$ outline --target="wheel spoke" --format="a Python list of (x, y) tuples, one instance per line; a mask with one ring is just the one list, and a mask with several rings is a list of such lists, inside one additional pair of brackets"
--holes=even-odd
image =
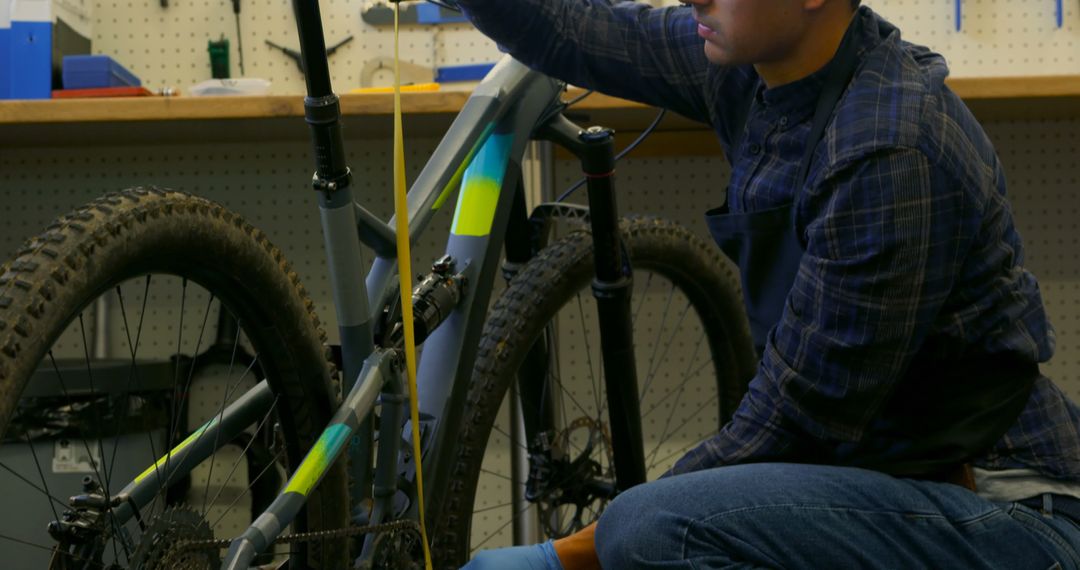
[(666, 420), (660, 437), (656, 443), (652, 451), (647, 457), (646, 462), (651, 462), (651, 461), (659, 451), (664, 441), (666, 440), (669, 428), (675, 414), (679, 408), (679, 403), (685, 390), (679, 390), (671, 407), (671, 410)]
[[(231, 379), (232, 372), (238, 349), (240, 336), (242, 328), (237, 319), (237, 330), (232, 349), (229, 366), (226, 378)], [(208, 474), (206, 478), (206, 484), (202, 504), (202, 508), (205, 513), (214, 467), (216, 463), (216, 453), (211, 455), (211, 462)], [(218, 417), (219, 423), (222, 421), (225, 408), (230, 395), (230, 390), (223, 390), (223, 396)], [(215, 435), (215, 439), (213, 449), (217, 451), (220, 440), (220, 429)], [(225, 311), (226, 309), (223, 303), (218, 310)]]
[[(554, 378), (557, 385), (560, 387), (561, 393), (566, 395), (577, 408), (581, 411), (584, 416), (592, 419), (592, 417), (573, 395), (562, 383), (560, 376), (555, 376)], [(563, 422), (568, 423), (567, 417), (565, 414), (565, 407), (564, 412)]]
[[(246, 489), (224, 508), (222, 515), (216, 519), (214, 523), (210, 525), (211, 529), (215, 528), (221, 521), (224, 517), (228, 515), (234, 505), (251, 490), (251, 485), (260, 479), (267, 471), (278, 463), (284, 454), (284, 450), (280, 450), (268, 463), (251, 482)], [(218, 497), (215, 496), (215, 503)], [(212, 502), (211, 507), (214, 506)]]
[[(599, 410), (601, 405), (600, 396), (600, 386), (597, 381), (597, 377), (593, 374), (593, 362), (591, 356), (592, 351), (589, 341), (589, 335), (585, 326), (586, 319), (584, 315), (583, 305), (580, 292), (576, 297), (582, 334), (582, 338), (586, 348), (586, 354), (589, 371), (590, 380), (593, 392), (593, 396), (596, 401), (596, 409)], [(601, 361), (599, 369), (600, 383), (602, 383), (603, 373), (603, 362)]]
[(172, 393), (173, 397), (169, 422), (170, 428), (166, 435), (166, 450), (167, 456), (165, 466), (166, 473), (168, 473), (167, 467), (173, 445), (173, 440), (175, 429), (175, 421), (179, 414), (178, 405), (178, 401), (184, 394), (176, 392), (179, 383), (181, 347), (183, 334), (187, 287), (187, 279), (182, 277), (181, 286), (181, 299), (179, 315), (179, 323), (177, 335), (177, 344), (176, 351), (174, 355), (174, 377)]
[[(228, 400), (234, 394), (236, 390), (258, 362), (258, 355), (255, 355), (241, 376), (225, 390), (224, 400)], [(271, 414), (278, 400), (276, 395), (274, 402), (264, 418), (260, 422), (255, 431), (256, 435), (261, 430), (267, 419)], [(215, 435), (214, 454), (211, 455), (211, 469), (215, 461), (214, 457), (219, 449), (218, 447), (221, 430), (219, 428)], [(205, 430), (198, 434), (192, 443), (188, 448), (195, 448), (207, 431)], [(239, 462), (233, 464), (233, 466), (225, 480), (226, 482), (230, 480)], [(204, 506), (204, 515), (214, 503), (207, 507), (204, 495), (203, 508)], [(219, 421), (220, 423), (225, 408), (223, 405), (219, 413)], [(245, 448), (245, 453), (250, 446), (254, 441), (254, 436)], [(209, 488), (209, 482), (210, 478), (208, 474), (207, 490)]]
[[(487, 469), (482, 468), (479, 470), (483, 473), (509, 481), (513, 482), (512, 478), (503, 474), (492, 471)], [(526, 483), (519, 483), (519, 485), (524, 486)]]
[(652, 344), (652, 351), (646, 369), (648, 375), (651, 375), (657, 353), (660, 347), (660, 337), (664, 329), (671, 303), (674, 297), (675, 287), (673, 283), (669, 290), (665, 303), (661, 321), (657, 327), (656, 337)]
[[(680, 429), (695, 417), (697, 413), (709, 406), (714, 402), (718, 400), (718, 396), (714, 395), (699, 406), (693, 413), (689, 414), (687, 420), (686, 420), (676, 428), (676, 431)], [(651, 463), (649, 467), (650, 469), (685, 450), (700, 442), (695, 440), (694, 442), (684, 447), (680, 450), (670, 454)]]
[[(107, 503), (111, 502), (111, 497), (107, 479), (103, 480), (102, 476), (98, 468), (98, 462), (94, 460), (94, 456), (85, 437), (80, 437), (92, 468), (97, 479), (98, 484), (104, 486), (104, 491)], [(69, 407), (75, 409), (61, 372), (51, 349), (48, 356)], [(90, 370), (89, 355), (86, 351), (86, 340), (82, 314), (80, 313), (79, 320), (83, 343), (84, 351), (87, 361), (87, 367), (92, 394), (96, 392)], [(101, 439), (99, 433), (98, 442), (99, 458), (104, 458), (104, 454), (100, 443)], [(119, 559), (114, 540), (113, 545), (115, 559)], [(95, 418), (95, 428), (99, 427)], [(113, 520), (114, 530), (118, 530)], [(43, 484), (45, 478), (42, 476)]]
[[(672, 330), (673, 332), (664, 345), (662, 352), (664, 354), (668, 354), (672, 344), (681, 331), (681, 327), (682, 323), (692, 306), (688, 299), (686, 305)], [(639, 396), (639, 402), (648, 391), (660, 367), (657, 363), (655, 367), (651, 361), (644, 386)]]
[(59, 521), (60, 519), (53, 503), (52, 498), (52, 494), (49, 489), (48, 484), (43, 472), (33, 443), (28, 433), (24, 430), (24, 436), (31, 452), (33, 461), (42, 483), (44, 495), (51, 510), (55, 521)]
[(635, 324), (639, 322), (638, 317), (643, 307), (648, 296), (647, 294), (655, 273), (650, 271), (647, 274), (646, 282), (643, 289), (640, 293), (639, 298), (638, 305), (634, 312), (633, 317), (631, 322)]
[[(68, 504), (52, 495), (46, 488), (40, 487), (13, 469), (2, 462), (0, 462), (0, 467), (9, 473), (22, 481), (32, 488), (50, 499), (52, 503), (59, 505), (63, 508), (69, 508)], [(42, 475), (42, 481), (44, 484), (44, 478)], [(54, 516), (56, 512), (54, 508)]]
[(496, 505), (482, 508), (474, 510), (474, 514), (477, 513), (485, 512), (513, 505), (515, 503), (512, 501), (503, 503)]
[[(91, 395), (96, 393), (87, 341), (85, 331), (84, 322), (82, 312), (78, 317), (87, 371)], [(86, 445), (90, 463), (98, 480), (98, 484), (104, 487), (107, 500), (109, 499), (109, 494), (110, 490), (109, 485), (108, 473), (103, 477), (98, 468), (97, 462), (93, 460), (94, 455), (90, 452), (89, 445)], [(99, 453), (97, 457), (103, 457), (100, 439), (98, 436), (97, 443)], [(98, 428), (98, 416), (95, 414), (94, 428)], [(100, 431), (96, 429), (94, 430), (100, 437)], [(83, 438), (84, 444), (88, 443)], [(104, 464), (100, 467), (104, 468)]]
[[(230, 481), (241, 461), (245, 460), (247, 453), (252, 445), (256, 440), (271, 415), (276, 408), (280, 395), (277, 395), (266, 415), (262, 418), (254, 431), (254, 435), (248, 441), (236, 462), (231, 467), (229, 473), (224, 480), (226, 483)], [(225, 488), (224, 483), (216, 494), (210, 504), (202, 514), (204, 518), (214, 506)], [(245, 495), (258, 478), (267, 470), (264, 468), (260, 475), (253, 480), (249, 480), (249, 484), (244, 493)], [(226, 514), (239, 497), (238, 496), (225, 510)], [(267, 468), (275, 464), (277, 460), (277, 457), (267, 465)], [(210, 527), (213, 528), (224, 517), (224, 513), (221, 518)], [(282, 452), (280, 450), (277, 455), (280, 456)]]
[[(204, 333), (211, 306), (215, 296), (211, 293), (208, 300), (191, 363), (188, 364), (188, 374), (181, 393), (181, 397), (185, 399), (185, 404), (190, 395), (190, 391), (191, 383), (193, 379)], [(185, 407), (180, 407), (178, 411), (174, 401), (174, 410), (177, 410), (172, 419), (171, 424), (170, 435), (179, 431), (180, 427), (180, 416), (184, 415)], [(171, 477), (169, 470), (169, 464), (172, 457), (171, 446), (167, 452), (164, 467), (166, 471), (166, 488)], [(177, 361), (179, 361), (179, 353), (180, 347), (178, 338)], [(183, 316), (181, 314), (181, 330)], [(186, 288), (186, 278), (185, 281), (185, 290)]]
[(470, 553), (474, 552), (497, 535), (516, 520), (523, 513), (534, 506), (530, 503), (513, 513), (509, 521), (508, 521), (490, 533), (479, 543), (470, 547)]
[[(55, 545), (44, 545), (17, 538), (4, 534), (0, 534), (0, 540), (4, 540), (45, 551), (51, 552), (55, 552)], [(104, 568), (104, 564), (93, 560), (89, 560), (81, 556), (70, 554), (64, 554), (65, 557), (74, 560), (87, 563), (89, 568)]]
[(704, 362), (693, 371), (683, 377), (679, 386), (677, 386), (675, 390), (668, 391), (665, 395), (655, 402), (646, 412), (642, 413), (642, 420), (660, 407), (660, 405), (673, 395), (678, 394), (677, 390), (683, 387), (688, 382), (697, 376), (701, 372), (713, 364), (711, 360), (708, 360)]
[[(139, 320), (136, 331), (134, 342), (132, 340), (125, 307), (119, 285), (117, 289), (119, 302), (129, 353), (131, 357), (131, 373), (129, 377), (128, 390), (130, 390), (130, 383), (133, 378), (138, 380), (139, 376), (136, 360), (136, 356), (141, 340), (152, 275), (147, 273), (139, 315)], [(156, 460), (161, 456), (157, 453), (152, 431), (145, 431), (149, 445), (160, 493), (164, 494), (163, 480), (160, 474), (160, 468)], [(116, 454), (114, 449), (113, 460)], [(154, 500), (156, 504), (157, 497), (155, 496)], [(150, 512), (154, 509), (152, 504)]]
[[(510, 434), (497, 425), (492, 424), (493, 429), (508, 439), (508, 440), (513, 441)], [(527, 447), (519, 442), (518, 441), (517, 446), (526, 451), (528, 451)]]
[[(670, 425), (675, 412), (678, 408), (678, 403), (681, 399), (681, 397), (685, 391), (686, 385), (693, 376), (686, 376), (676, 389), (667, 393), (676, 392), (676, 399), (672, 406), (672, 411), (669, 415), (664, 425), (662, 433), (649, 457), (654, 457), (667, 438)], [(695, 349), (691, 357), (687, 362), (687, 369), (694, 362), (695, 362), (703, 340), (705, 336), (701, 336), (696, 344)], [(683, 371), (685, 376), (687, 371)]]
[[(124, 404), (124, 409), (128, 409), (128, 404), (130, 400), (130, 392), (132, 381), (138, 375), (135, 356), (138, 347), (131, 347), (131, 340), (121, 287), (118, 284), (115, 289), (122, 318), (125, 333), (129, 346), (129, 351), (132, 357), (131, 362), (131, 367), (128, 376), (128, 380), (122, 393), (125, 399)], [(109, 462), (109, 470), (115, 469), (115, 463), (119, 448), (119, 439), (121, 424), (121, 420), (124, 414), (118, 414), (114, 423), (114, 434), (112, 443), (113, 447), (113, 452)], [(142, 319), (142, 314), (138, 325), (139, 332), (141, 333)]]

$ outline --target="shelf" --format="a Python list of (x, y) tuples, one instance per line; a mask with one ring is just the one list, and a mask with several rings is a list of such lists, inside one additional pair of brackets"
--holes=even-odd
[[(254, 97), (157, 97), (110, 99), (0, 101), (0, 146), (25, 145), (58, 146), (101, 144), (179, 143), (197, 141), (218, 142), (306, 138), (306, 130), (302, 97), (277, 95)], [(1062, 76), (949, 79), (950, 86), (982, 121), (1080, 118), (1080, 76)], [(407, 136), (436, 136), (445, 130), (468, 97), (465, 91), (402, 94), (404, 112), (408, 115)], [(605, 124), (623, 132), (641, 131), (655, 116), (654, 108), (594, 93), (572, 109), (572, 115), (582, 122)], [(386, 137), (390, 131), (393, 96), (385, 94), (347, 95), (340, 97), (348, 137)], [(688, 133), (671, 140), (693, 139), (696, 143), (712, 137), (704, 126), (674, 115), (662, 123), (660, 130)], [(681, 151), (664, 144), (652, 146), (667, 153)]]

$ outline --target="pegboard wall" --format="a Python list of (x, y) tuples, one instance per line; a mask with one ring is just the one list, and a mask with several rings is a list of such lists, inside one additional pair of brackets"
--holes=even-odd
[[(869, 5), (899, 26), (907, 40), (929, 46), (947, 57), (954, 76), (1006, 76), (1080, 73), (1080, 5), (1074, 0), (1063, 0), (1062, 26), (1058, 27), (1054, 0), (866, 0)], [(230, 0), (168, 0), (165, 8), (159, 0), (54, 0), (91, 30), (94, 52), (114, 56), (152, 88), (171, 87), (183, 90), (211, 76), (206, 42), (223, 38), (230, 39), (232, 76), (240, 76), (236, 21)], [(299, 49), (290, 0), (239, 0), (245, 76), (270, 79), (273, 93), (296, 94), (304, 92), (303, 78), (296, 64), (282, 52), (265, 44), (266, 40), (294, 49)], [(352, 35), (355, 39), (329, 58), (335, 88), (340, 92), (360, 86), (365, 65), (393, 55), (392, 30), (362, 22), (361, 12), (378, 3), (374, 0), (324, 0), (320, 3), (328, 46)], [(402, 60), (425, 68), (496, 61), (500, 55), (494, 44), (465, 23), (434, 26), (408, 25), (401, 32)], [(391, 79), (388, 68), (372, 74), (370, 83), (386, 85)], [(955, 2), (962, 2), (961, 30), (956, 29)]]
[[(159, 2), (132, 0), (81, 0), (89, 5), (87, 18), (92, 21), (94, 52), (113, 55), (152, 87), (173, 87), (183, 90), (210, 77), (208, 41), (225, 38), (230, 41), (231, 76), (261, 77), (272, 81), (271, 93), (298, 94), (304, 91), (303, 76), (297, 64), (282, 51), (268, 45), (266, 41), (299, 51), (297, 32), (290, 0), (240, 0), (240, 33), (242, 38), (244, 73), (240, 71), (236, 18), (229, 0), (170, 0), (164, 9)], [(339, 93), (361, 86), (390, 85), (392, 73), (388, 65), (370, 75), (367, 82), (361, 80), (366, 66), (393, 56), (393, 34), (390, 28), (370, 26), (362, 21), (360, 14), (372, 4), (357, 1), (325, 0), (320, 3), (327, 46), (331, 46), (353, 35), (353, 40), (329, 57), (331, 76)], [(500, 55), (495, 45), (467, 24), (449, 24), (437, 26), (403, 26), (400, 34), (401, 60), (430, 69), (443, 66), (495, 62)]]

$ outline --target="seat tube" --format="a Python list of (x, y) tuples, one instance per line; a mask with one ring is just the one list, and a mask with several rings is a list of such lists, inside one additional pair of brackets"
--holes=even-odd
[[(315, 164), (312, 186), (317, 191), (331, 286), (340, 337), (343, 374), (343, 395), (349, 393), (358, 378), (366, 359), (373, 351), (371, 314), (365, 282), (366, 267), (357, 228), (357, 220), (351, 188), (352, 176), (347, 164), (342, 132), (340, 102), (332, 87), (318, 0), (293, 0), (308, 95), (304, 99), (305, 119), (309, 126)], [(369, 415), (358, 427), (355, 443), (348, 448), (352, 468), (350, 495), (355, 503), (371, 497), (370, 467), (373, 457), (372, 435), (374, 430), (373, 420)]]
[(590, 127), (579, 134), (582, 164), (586, 178), (592, 235), (595, 273), (592, 288), (597, 306), (609, 417), (613, 445), (617, 489), (621, 492), (646, 480), (644, 453), (637, 386), (636, 363), (634, 352), (631, 307), (632, 275), (619, 232), (618, 215), (614, 190), (614, 143), (612, 130), (600, 127)]

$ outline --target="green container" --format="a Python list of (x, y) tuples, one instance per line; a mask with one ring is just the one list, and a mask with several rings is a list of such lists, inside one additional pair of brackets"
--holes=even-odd
[(229, 53), (229, 39), (223, 38), (217, 41), (208, 41), (208, 48), (213, 79), (226, 79), (230, 77)]

